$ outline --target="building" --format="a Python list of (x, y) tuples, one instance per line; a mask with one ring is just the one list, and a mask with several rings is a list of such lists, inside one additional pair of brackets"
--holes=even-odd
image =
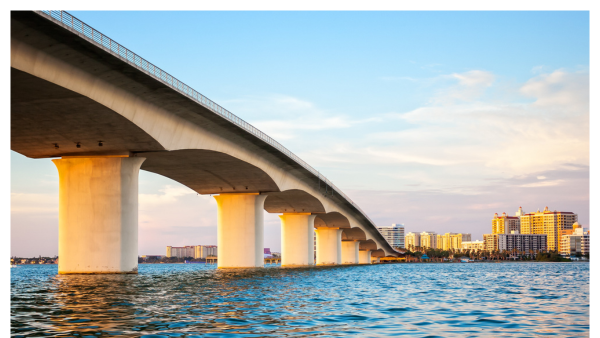
[(589, 232), (584, 229), (580, 227), (578, 223), (574, 223), (574, 228), (570, 234), (561, 235), (560, 248), (559, 254), (566, 256), (576, 255), (578, 253), (584, 255), (589, 254)]
[(461, 244), (461, 249), (463, 250), (480, 251), (484, 250), (485, 245), (484, 247), (485, 242), (480, 240), (475, 240), (477, 241), (463, 241)]
[(471, 233), (447, 233), (443, 235), (438, 235), (437, 244), (437, 248), (444, 250), (458, 250), (462, 249), (462, 242), (471, 240)]
[(559, 238), (561, 239), (558, 244), (558, 252), (561, 253), (562, 253), (562, 236), (568, 235), (572, 235), (578, 227), (579, 229), (580, 227), (580, 226), (578, 222), (575, 222), (572, 227), (572, 229), (568, 229), (562, 230), (559, 231)]
[(208, 257), (216, 257), (217, 255), (217, 246), (213, 245), (198, 245), (196, 246), (195, 247), (195, 251), (194, 258), (197, 259), (205, 259)]
[(420, 234), (421, 240), (421, 247), (424, 248), (434, 248), (434, 249), (438, 247), (437, 242), (437, 235), (435, 232), (425, 231)]
[(378, 230), (393, 248), (400, 248), (405, 249), (405, 231), (404, 224), (392, 224), (392, 227), (377, 227)]
[(528, 253), (533, 253), (543, 251), (543, 252), (547, 251), (547, 234), (519, 234), (518, 231), (514, 231), (510, 234), (498, 234), (497, 237), (499, 251), (516, 251)]
[(421, 240), (420, 233), (410, 232), (405, 236), (405, 244), (407, 249), (413, 250), (417, 248), (421, 247)]
[(521, 234), (547, 234), (548, 248), (549, 251), (558, 250), (560, 237), (560, 232), (564, 230), (569, 230), (573, 229), (573, 224), (577, 222), (578, 215), (570, 212), (549, 211), (548, 206), (541, 213), (538, 209), (538, 212), (525, 214), (520, 217), (521, 227)]
[(205, 258), (209, 256), (217, 256), (217, 246), (211, 245), (207, 246), (199, 245), (194, 246), (190, 246), (178, 247), (167, 246), (166, 257), (170, 257), (185, 258), (191, 257), (196, 259), (201, 258)]
[(436, 249), (440, 249), (440, 251), (443, 247), (443, 235), (439, 234), (437, 234), (436, 237)]
[(194, 257), (195, 255), (195, 248), (194, 246), (190, 246), (178, 247), (167, 246), (166, 255), (168, 257), (174, 257), (181, 258)]
[[(508, 216), (504, 211), (501, 216), (498, 216), (498, 212), (494, 214), (494, 218), (492, 220), (492, 234), (509, 234), (513, 231), (520, 231), (520, 218), (517, 216)], [(520, 206), (520, 211), (522, 210)], [(518, 211), (517, 214), (520, 212)]]
[(145, 261), (153, 261), (160, 260), (166, 256), (163, 255), (142, 255), (141, 258)]
[(484, 250), (489, 251), (494, 251), (498, 250), (498, 234), (484, 234), (483, 236), (484, 246)]

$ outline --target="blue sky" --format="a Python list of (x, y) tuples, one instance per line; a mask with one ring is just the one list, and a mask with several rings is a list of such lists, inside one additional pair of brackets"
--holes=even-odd
[[(378, 224), (405, 223), (408, 231), (471, 232), (475, 240), (490, 231), (493, 212), (514, 213), (521, 205), (527, 212), (545, 207), (578, 213), (583, 226), (589, 225), (589, 20), (588, 12), (72, 12), (75, 16), (160, 67), (281, 142), (320, 171), (355, 200)], [(140, 177), (140, 254), (163, 254), (165, 245), (216, 244), (216, 205), (209, 197), (197, 196), (171, 180), (143, 172)], [(57, 173), (50, 160), (29, 160), (13, 152), (11, 157), (12, 209), (12, 255), (56, 254), (57, 243)], [(265, 245), (279, 250), (279, 228), (277, 215), (267, 215)], [(31, 236), (38, 236), (39, 245), (31, 246)], [(168, 212), (155, 212), (160, 205)]]

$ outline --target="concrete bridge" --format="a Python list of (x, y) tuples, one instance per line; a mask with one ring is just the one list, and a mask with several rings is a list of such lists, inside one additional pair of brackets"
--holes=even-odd
[(394, 256), (398, 254), (380, 234), (374, 224), (358, 206), (322, 175), (276, 141), (165, 72), (64, 11), (11, 12), (11, 149), (30, 158), (53, 159), (59, 173), (59, 273), (136, 273), (138, 240), (138, 174), (140, 169), (168, 177), (201, 194), (215, 194), (218, 206), (218, 264), (220, 268), (263, 267), (263, 211), (281, 214), (282, 266), (313, 266), (313, 230), (317, 233), (316, 265), (371, 263), (371, 257)]

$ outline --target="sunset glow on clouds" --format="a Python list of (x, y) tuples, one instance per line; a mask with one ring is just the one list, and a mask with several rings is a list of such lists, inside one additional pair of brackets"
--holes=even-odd
[[(125, 45), (167, 67), (168, 71), (274, 138), (326, 176), (362, 207), (377, 224), (405, 223), (407, 231), (472, 232), (474, 240), (489, 232), (494, 212), (514, 213), (521, 205), (527, 212), (545, 208), (577, 212), (581, 224), (589, 227), (589, 88), (587, 22), (573, 13), (531, 13), (531, 18), (514, 20), (514, 30), (503, 27), (509, 13), (486, 14), (476, 28), (447, 24), (464, 15), (474, 19), (474, 13), (430, 14), (432, 24), (426, 27), (428, 15), (417, 12), (418, 20), (403, 12), (403, 20), (392, 20), (389, 14), (333, 14), (331, 25), (350, 27), (366, 17), (394, 28), (400, 22), (421, 31), (429, 40), (410, 35), (415, 30), (382, 30), (376, 25), (362, 27), (374, 38), (355, 40), (318, 22), (315, 27), (301, 29), (303, 20), (291, 20), (278, 31), (258, 25), (249, 27), (253, 34), (274, 40), (281, 33), (297, 42), (284, 48), (257, 41), (245, 58), (211, 56), (182, 43), (173, 45), (181, 51), (176, 58), (135, 40), (135, 36), (117, 29)], [(164, 254), (165, 245), (216, 244), (216, 203), (211, 196), (200, 196), (175, 181), (143, 171), (140, 176), (139, 215), (139, 254)], [(56, 254), (58, 174), (49, 160), (32, 160), (12, 153), (12, 253), (18, 255)], [(103, 31), (109, 17), (133, 16), (132, 22), (153, 29), (145, 19), (153, 13), (83, 13), (81, 18)], [(280, 250), (278, 215), (265, 214), (265, 246)], [(234, 45), (248, 43), (231, 28), (231, 35), (226, 31), (206, 42), (218, 46), (225, 37)], [(335, 35), (336, 47), (318, 44)], [(308, 47), (307, 39), (320, 46), (317, 54)], [(248, 14), (238, 24), (257, 19)], [(560, 16), (551, 20), (543, 15)]]

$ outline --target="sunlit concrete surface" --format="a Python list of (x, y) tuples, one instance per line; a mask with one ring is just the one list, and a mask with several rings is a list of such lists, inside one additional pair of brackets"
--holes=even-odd
[(359, 264), (359, 241), (342, 241), (341, 246), (342, 264)]
[(316, 261), (317, 265), (334, 265), (341, 264), (342, 259), (341, 254), (341, 238), (343, 230), (342, 229), (332, 228), (320, 227), (316, 229), (316, 246), (317, 244)]
[(304, 214), (284, 214), (279, 216), (281, 220), (281, 244), (282, 266), (286, 267), (301, 266), (314, 266), (314, 221), (317, 215)]
[(233, 268), (264, 267), (264, 256), (263, 252), (264, 244), (264, 222), (263, 217), (264, 202), (267, 196), (254, 193), (255, 194), (222, 194), (215, 197), (218, 207), (218, 268)]
[(360, 250), (359, 253), (359, 264), (371, 264), (371, 250)]
[(72, 158), (53, 159), (59, 173), (59, 274), (84, 273), (137, 273), (138, 229), (138, 179), (139, 169), (145, 158), (137, 157), (94, 157)]

